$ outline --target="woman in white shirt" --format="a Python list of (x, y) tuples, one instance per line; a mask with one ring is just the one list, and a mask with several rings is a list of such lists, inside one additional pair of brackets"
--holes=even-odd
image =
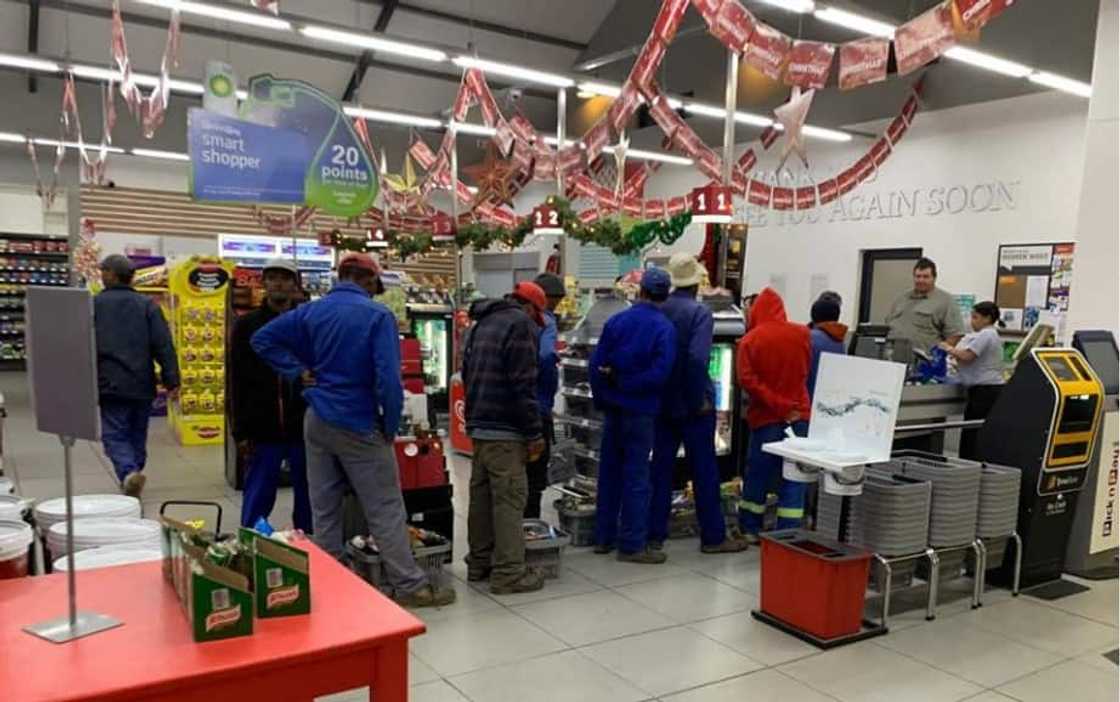
[[(998, 398), (1004, 382), (1002, 342), (995, 326), (1001, 317), (999, 307), (993, 302), (985, 301), (974, 305), (971, 314), (971, 333), (965, 335), (955, 346), (942, 342), (941, 347), (957, 361), (959, 382), (966, 387), (967, 400), (964, 419), (985, 419)], [(963, 459), (980, 459), (977, 443), (979, 431), (975, 429), (962, 431), (959, 454)]]

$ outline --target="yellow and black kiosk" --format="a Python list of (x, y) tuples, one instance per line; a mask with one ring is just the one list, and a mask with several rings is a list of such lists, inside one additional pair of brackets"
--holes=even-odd
[[(1021, 468), (1022, 472), (1018, 528), (1023, 544), (1021, 583), (1025, 587), (1059, 580), (1077, 503), (1074, 495), (1084, 487), (1090, 460), (1100, 427), (1104, 390), (1096, 374), (1078, 351), (1068, 348), (1036, 349), (1023, 356), (986, 420), (979, 437), (980, 454), (988, 461)], [(994, 575), (994, 582), (1010, 582), (1013, 566), (1010, 549), (1000, 569)]]

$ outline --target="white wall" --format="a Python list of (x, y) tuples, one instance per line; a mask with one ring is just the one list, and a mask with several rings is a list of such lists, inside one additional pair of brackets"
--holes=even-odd
[[(862, 249), (920, 247), (940, 266), (940, 284), (950, 291), (989, 299), (994, 294), (997, 250), (1000, 243), (1076, 240), (1087, 102), (1054, 92), (1034, 95), (919, 114), (914, 126), (874, 180), (863, 184), (836, 203), (802, 213), (772, 211), (743, 206), (740, 213), (749, 223), (745, 291), (755, 291), (773, 282), (780, 285), (792, 318), (807, 319), (811, 298), (812, 277), (825, 275), (828, 286), (844, 296), (844, 320), (855, 320)], [(860, 140), (839, 146), (810, 139), (809, 154), (816, 181), (842, 170), (872, 143)], [(703, 179), (691, 170), (663, 168), (646, 190), (653, 197), (683, 194)], [(697, 253), (702, 245), (702, 226), (696, 225), (672, 248)], [(777, 142), (758, 168), (772, 168), (782, 141)], [(1075, 259), (1075, 281), (1085, 261), (1080, 252)], [(885, 124), (863, 125), (868, 132), (880, 133)], [(1115, 295), (1115, 255), (1110, 284)], [(1115, 164), (1115, 148), (1108, 154)], [(798, 162), (793, 173), (804, 171)]]

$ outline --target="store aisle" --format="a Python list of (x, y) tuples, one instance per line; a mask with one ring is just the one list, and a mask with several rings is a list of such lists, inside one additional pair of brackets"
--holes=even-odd
[[(1117, 649), (1118, 582), (1090, 583), (1092, 590), (1054, 603), (992, 591), (979, 611), (968, 609), (969, 580), (947, 586), (937, 621), (926, 623), (920, 597), (899, 597), (890, 635), (825, 653), (753, 620), (748, 612), (757, 602), (758, 550), (742, 555), (705, 556), (692, 540), (669, 542), (669, 565), (656, 567), (623, 564), (583, 549), (565, 553), (563, 576), (536, 593), (494, 597), (465, 583), (465, 569), (458, 559), (465, 547), (466, 489), (457, 490), (456, 561), (450, 574), (460, 602), (446, 609), (420, 612), (430, 631), (412, 643), (412, 699), (416, 702), (574, 702), (668, 700), (675, 702), (874, 700), (937, 702), (968, 699), (979, 702), (1052, 700), (1059, 697), (1082, 702), (1115, 702), (1118, 694), (1118, 666), (1104, 655)], [(145, 515), (156, 515), (160, 501), (177, 498), (214, 500), (226, 507), (228, 525), (236, 524), (241, 494), (225, 486), (220, 449), (177, 447), (161, 419), (152, 424)], [(62, 495), (62, 454), (55, 438), (34, 431), (23, 374), (0, 375), (8, 412), (4, 433), (4, 466), (22, 493), (38, 499)], [(80, 492), (115, 491), (111, 470), (99, 447), (84, 443), (75, 450), (76, 485)], [(278, 524), (286, 524), (291, 511), (291, 491), (282, 489), (274, 515)], [(323, 699), (346, 702), (369, 699), (364, 690)], [(454, 480), (464, 487), (469, 466), (457, 459)]]

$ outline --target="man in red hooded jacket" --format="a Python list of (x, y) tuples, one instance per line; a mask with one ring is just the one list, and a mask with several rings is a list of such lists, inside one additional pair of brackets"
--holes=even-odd
[(763, 444), (783, 440), (786, 427), (792, 426), (797, 435), (806, 436), (810, 409), (810, 400), (806, 385), (810, 368), (810, 333), (808, 328), (788, 321), (781, 297), (772, 288), (765, 288), (750, 306), (747, 334), (740, 340), (737, 351), (737, 376), (740, 386), (750, 398), (746, 421), (750, 430), (749, 453), (740, 508), (740, 527), (749, 541), (756, 542), (762, 525), (767, 493), (773, 485), (778, 484), (778, 529), (800, 527), (804, 512), (805, 485), (782, 479), (782, 458), (762, 451)]

